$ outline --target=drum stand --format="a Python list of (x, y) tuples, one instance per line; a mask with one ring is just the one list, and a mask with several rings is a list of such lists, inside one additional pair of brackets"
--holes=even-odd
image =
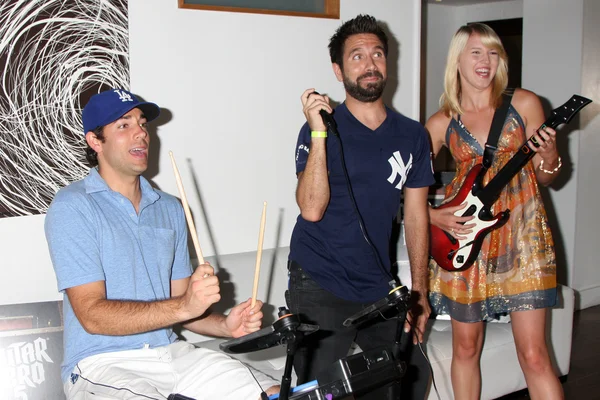
[[(391, 354), (398, 364), (398, 369), (401, 371), (400, 378), (406, 373), (406, 362), (402, 361), (406, 358), (403, 352), (401, 342), (404, 332), (403, 328), (410, 299), (410, 294), (408, 290), (405, 286), (399, 286), (394, 289), (385, 297), (369, 306), (345, 320), (343, 325), (347, 327), (356, 326), (364, 323), (378, 317), (384, 317), (385, 313), (393, 314), (397, 319), (397, 325), (393, 343), (391, 347)], [(393, 391), (398, 389), (391, 386), (389, 390)], [(397, 398), (398, 394), (394, 397)]]
[[(287, 344), (286, 361), (281, 383), (279, 400), (288, 400), (291, 386), (293, 362), (294, 356), (299, 347), (302, 340), (305, 335), (317, 331), (319, 327), (316, 325), (302, 324), (298, 316), (292, 313), (285, 307), (280, 307), (278, 314), (279, 318), (270, 326), (255, 332), (236, 339), (230, 340), (221, 344), (220, 349), (228, 353), (244, 353), (256, 351), (269, 348), (278, 345)], [(263, 391), (262, 398), (268, 399)]]
[[(303, 391), (296, 392), (293, 397), (298, 399), (329, 398), (341, 398), (332, 396), (340, 396), (360, 392), (366, 392), (398, 380), (406, 373), (406, 363), (401, 360), (401, 343), (404, 319), (400, 316), (406, 312), (409, 296), (408, 290), (404, 287), (398, 287), (390, 292), (386, 297), (371, 305), (345, 320), (343, 324), (348, 327), (363, 323), (392, 310), (397, 310), (398, 321), (396, 332), (392, 348), (380, 348), (346, 357), (337, 361), (328, 369), (319, 374), (317, 387), (303, 389), (311, 392), (318, 391), (323, 397), (314, 397)], [(279, 400), (289, 400), (292, 379), (293, 359), (305, 335), (315, 332), (320, 328), (316, 325), (303, 324), (297, 315), (291, 314), (287, 308), (281, 306), (278, 313), (279, 319), (270, 326), (253, 333), (220, 344), (220, 349), (228, 353), (246, 353), (286, 344), (286, 361), (280, 387)], [(260, 398), (268, 399), (264, 391)]]
[[(303, 332), (297, 329), (301, 324), (297, 315), (289, 314), (286, 316), (281, 316), (282, 312), (289, 312), (288, 310), (282, 307), (279, 312), (280, 318), (273, 324), (275, 325), (279, 323), (284, 325), (286, 325), (280, 328), (282, 332), (282, 343), (287, 344), (286, 353), (286, 360), (280, 388), (279, 400), (288, 400), (291, 385), (292, 375), (293, 361), (296, 351), (297, 351), (304, 336)], [(279, 330), (278, 327), (274, 326), (275, 330)]]

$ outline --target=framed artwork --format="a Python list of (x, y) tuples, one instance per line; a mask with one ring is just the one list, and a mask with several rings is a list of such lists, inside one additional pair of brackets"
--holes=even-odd
[(81, 118), (81, 106), (95, 93), (113, 87), (129, 87), (129, 48), (127, 0), (2, 0), (0, 7), (0, 218), (44, 213), (55, 194), (60, 188), (85, 176), (88, 170), (86, 160)]
[(309, 17), (339, 19), (340, 9), (339, 0), (287, 0), (283, 1), (279, 0), (179, 0), (179, 8), (219, 11), (238, 12), (268, 14)]

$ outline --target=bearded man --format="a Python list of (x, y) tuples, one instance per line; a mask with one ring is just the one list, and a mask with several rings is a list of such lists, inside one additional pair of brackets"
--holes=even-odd
[[(402, 382), (402, 398), (424, 399), (429, 379), (429, 371), (425, 357), (418, 349), (412, 351), (413, 346), (420, 345), (430, 309), (427, 299), (427, 271), (429, 243), (427, 195), (429, 186), (434, 182), (430, 159), (430, 143), (423, 125), (394, 111), (385, 105), (381, 96), (386, 85), (388, 45), (387, 35), (374, 17), (361, 15), (341, 25), (330, 40), (329, 47), (334, 74), (345, 86), (346, 100), (333, 110), (327, 98), (308, 88), (301, 96), (303, 111), (307, 121), (301, 129), (296, 149), (296, 169), (298, 182), (296, 198), (300, 211), (291, 240), (289, 260), (289, 290), (286, 294), (290, 311), (321, 327), (319, 332), (306, 337), (303, 346), (295, 357), (294, 366), (300, 384), (316, 378), (320, 371), (346, 355), (354, 341), (364, 351), (394, 343), (398, 319), (376, 319), (363, 326), (349, 328), (342, 326), (345, 319), (386, 296), (395, 285), (396, 281), (391, 271), (390, 248), (393, 224), (398, 212), (403, 194), (405, 234), (411, 267), (413, 306), (407, 315), (404, 331), (408, 332), (413, 327), (413, 335), (403, 335), (403, 353), (411, 365)], [(400, 390), (383, 389), (360, 398), (400, 398)], [(339, 132), (339, 138), (328, 134), (322, 113), (332, 116)]]

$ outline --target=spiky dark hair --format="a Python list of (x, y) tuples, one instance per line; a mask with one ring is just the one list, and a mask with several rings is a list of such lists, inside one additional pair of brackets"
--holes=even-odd
[(388, 40), (387, 36), (375, 18), (369, 15), (359, 15), (351, 20), (347, 21), (339, 27), (331, 38), (328, 46), (331, 60), (331, 62), (343, 67), (343, 60), (344, 46), (347, 39), (351, 36), (357, 34), (375, 34), (383, 44), (384, 54), (387, 58), (388, 50)]

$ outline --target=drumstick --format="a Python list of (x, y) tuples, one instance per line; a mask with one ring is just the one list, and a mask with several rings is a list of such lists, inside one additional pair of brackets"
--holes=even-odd
[(179, 172), (172, 151), (170, 151), (169, 154), (171, 159), (172, 165), (180, 195), (186, 218), (188, 225), (197, 257), (200, 264), (204, 264), (205, 263), (198, 239), (196, 230), (189, 207)]
[(267, 202), (265, 201), (263, 205), (263, 208), (259, 233), (258, 246), (256, 262), (255, 270), (254, 283), (252, 295), (251, 308), (256, 304), (256, 300), (257, 294), (261, 260), (263, 243), (265, 226), (266, 218), (266, 212)]

